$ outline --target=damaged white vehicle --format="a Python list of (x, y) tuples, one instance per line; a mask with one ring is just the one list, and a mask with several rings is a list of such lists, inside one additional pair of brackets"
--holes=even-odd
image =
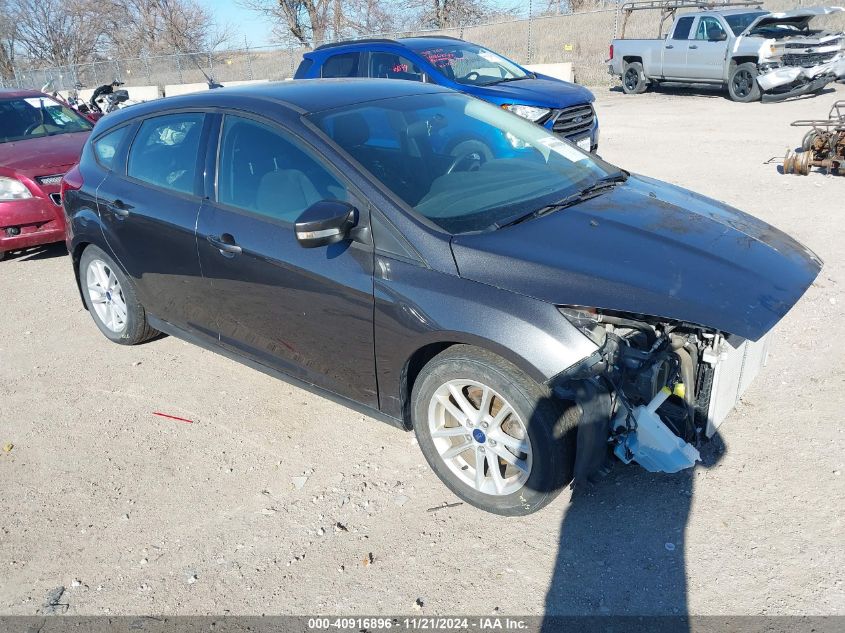
[[(845, 32), (813, 28), (818, 17), (844, 13), (844, 7), (814, 7), (776, 13), (750, 8), (753, 3), (744, 1), (723, 3), (720, 7), (742, 6), (747, 8), (720, 8), (679, 15), (667, 34), (657, 39), (624, 39), (625, 22), (632, 11), (643, 9), (662, 9), (661, 25), (679, 9), (696, 5), (686, 1), (667, 0), (661, 3), (643, 2), (625, 3), (620, 9), (625, 15), (622, 25), (622, 39), (614, 39), (610, 49), (609, 73), (621, 77), (623, 92), (636, 95), (661, 82), (717, 84), (727, 87), (731, 99), (741, 102), (781, 100), (821, 90), (830, 83), (845, 78)], [(702, 7), (714, 5), (701, 3)]]

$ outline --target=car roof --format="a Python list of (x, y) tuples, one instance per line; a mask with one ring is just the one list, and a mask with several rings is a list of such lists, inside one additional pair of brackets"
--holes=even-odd
[(217, 107), (234, 108), (251, 107), (264, 110), (269, 104), (304, 114), (318, 112), (371, 101), (423, 94), (454, 92), (447, 88), (427, 83), (386, 79), (345, 78), (341, 79), (312, 79), (271, 82), (208, 90), (150, 101), (119, 110), (102, 119), (108, 127), (139, 116), (145, 116), (176, 109)]
[(10, 89), (0, 88), (0, 98), (30, 97), (48, 97), (50, 96), (40, 91), (29, 89)]
[(758, 7), (748, 7), (743, 9), (737, 8), (739, 9), (711, 10), (699, 12), (697, 13), (701, 15), (714, 14), (718, 14), (727, 16), (732, 15), (754, 13), (767, 13), (769, 12)]
[(374, 45), (392, 45), (401, 47), (416, 51), (434, 46), (440, 46), (465, 42), (465, 40), (448, 36), (437, 35), (435, 36), (427, 36), (407, 37), (395, 39), (377, 38), (339, 41), (323, 45), (314, 50), (315, 52), (335, 49), (348, 48), (370, 48)]

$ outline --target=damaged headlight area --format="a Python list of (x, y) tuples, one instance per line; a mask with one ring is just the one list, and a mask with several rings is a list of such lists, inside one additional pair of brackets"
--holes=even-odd
[(819, 90), (831, 82), (845, 78), (845, 34), (809, 30), (801, 34), (774, 38), (760, 48), (757, 81), (768, 102)]
[(598, 346), (597, 350), (559, 375), (553, 384), (558, 397), (576, 402), (581, 411), (575, 469), (575, 483), (583, 482), (601, 468), (610, 452), (624, 463), (636, 462), (651, 472), (674, 472), (691, 467), (699, 460), (698, 447), (713, 434), (766, 361), (767, 338), (754, 342), (696, 325), (646, 316), (559, 305), (559, 311), (581, 332)]

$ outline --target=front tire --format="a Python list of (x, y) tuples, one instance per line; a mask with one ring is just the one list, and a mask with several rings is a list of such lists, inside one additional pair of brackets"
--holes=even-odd
[(622, 77), (622, 86), (624, 94), (640, 94), (646, 91), (648, 85), (648, 81), (645, 76), (643, 67), (640, 62), (633, 62), (625, 65)]
[(728, 89), (730, 97), (733, 101), (744, 103), (759, 101), (761, 97), (761, 91), (756, 79), (758, 74), (756, 64), (748, 62), (735, 66), (728, 82)]
[(145, 310), (138, 300), (133, 283), (111, 257), (98, 247), (91, 245), (84, 250), (80, 260), (79, 273), (85, 304), (95, 323), (102, 333), (113, 342), (125, 345), (134, 345), (150, 339), (159, 334), (147, 322)]
[(465, 345), (456, 345), (439, 354), (425, 366), (415, 382), (412, 397), (412, 422), (421, 449), (429, 464), (444, 484), (463, 500), (485, 511), (508, 516), (526, 515), (537, 511), (552, 501), (572, 478), (574, 459), (574, 434), (578, 419), (576, 407), (564, 408), (545, 387), (533, 381), (515, 366), (490, 352)]

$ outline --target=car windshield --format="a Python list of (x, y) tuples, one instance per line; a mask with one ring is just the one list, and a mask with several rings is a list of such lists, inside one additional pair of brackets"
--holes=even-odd
[(522, 69), (516, 64), (496, 53), (475, 45), (463, 43), (420, 50), (420, 54), (448, 78), (464, 85), (490, 85), (499, 83), (533, 77), (533, 75)]
[(759, 12), (754, 12), (726, 15), (724, 17), (735, 36), (741, 33), (756, 19), (760, 16), (768, 14), (766, 12), (757, 11)]
[(454, 234), (495, 228), (513, 219), (549, 206), (590, 186), (618, 171), (537, 125), (485, 102), (461, 94), (442, 93), (409, 96), (354, 105), (310, 115), (312, 121), (416, 213)]
[(62, 134), (90, 131), (94, 126), (89, 121), (66, 106), (46, 96), (22, 97), (0, 100), (0, 143), (9, 142)]

